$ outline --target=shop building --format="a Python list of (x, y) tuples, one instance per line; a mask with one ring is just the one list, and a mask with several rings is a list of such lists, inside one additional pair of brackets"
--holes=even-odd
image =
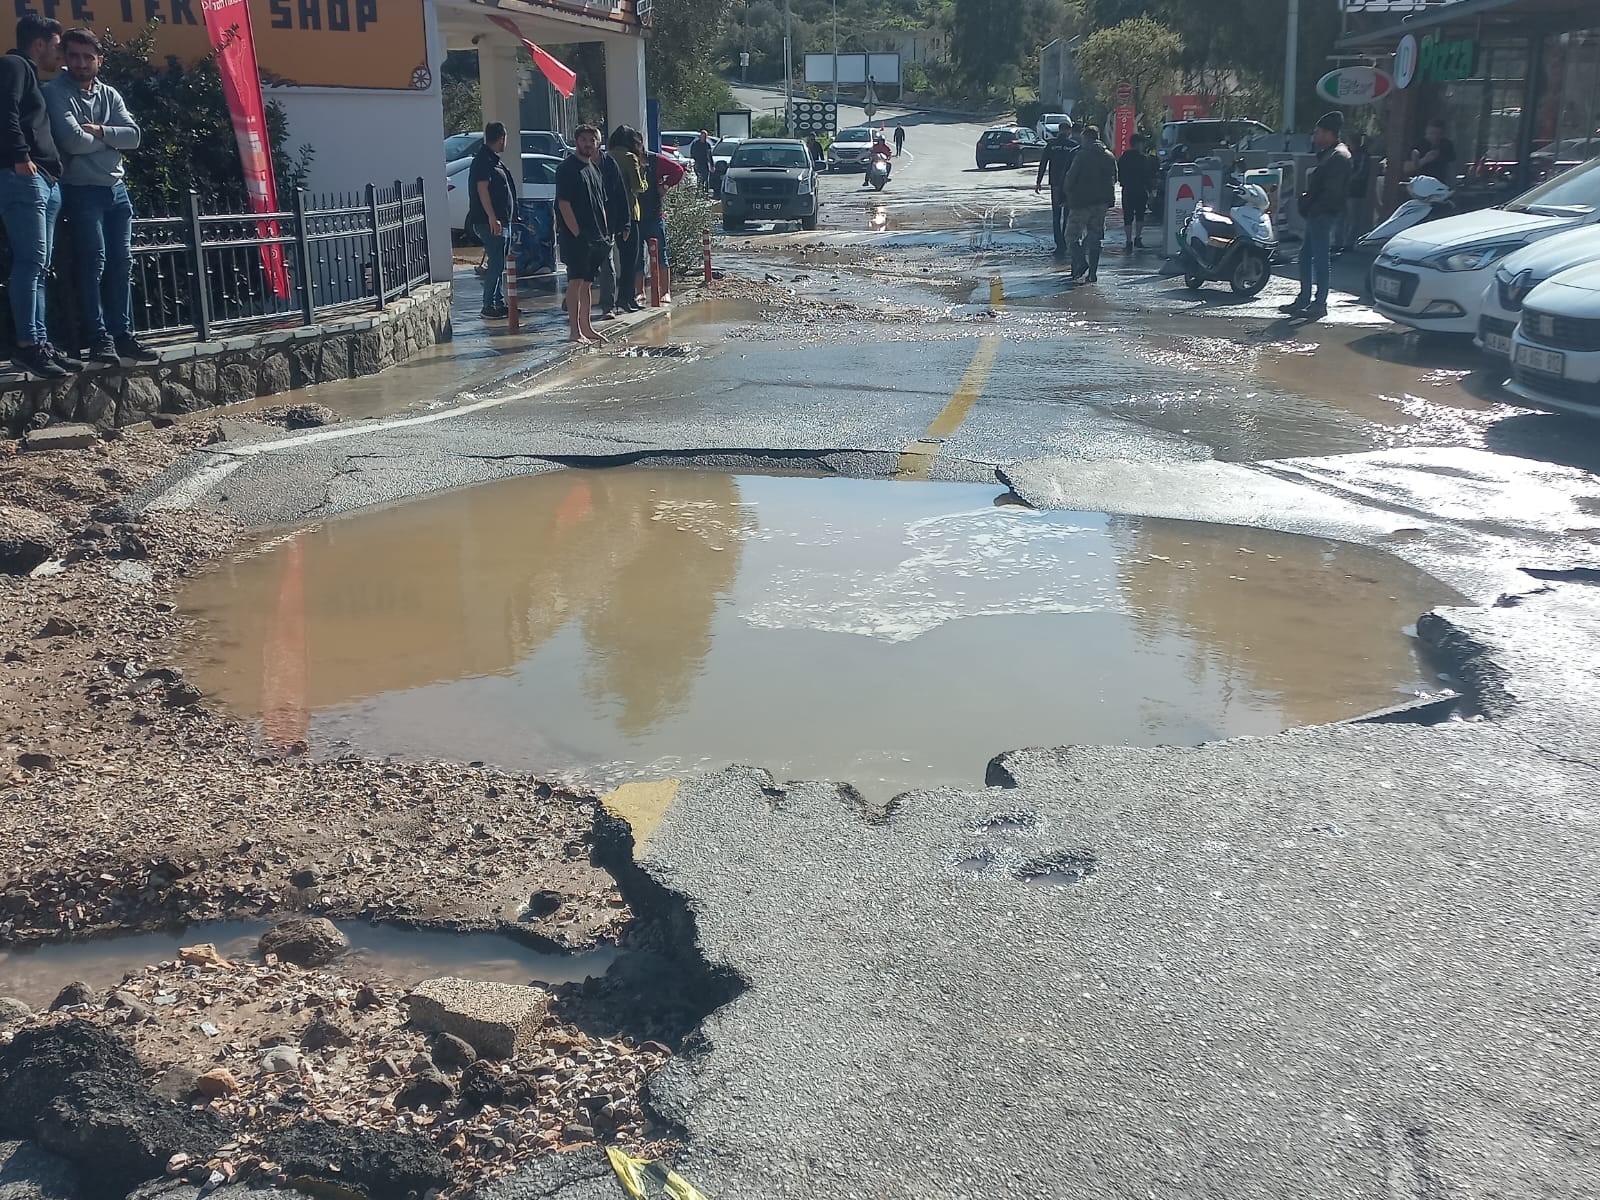
[(1369, 55), (1396, 83), (1382, 116), (1386, 139), (1380, 148), (1390, 165), (1383, 182), (1382, 207), (1386, 212), (1397, 203), (1410, 150), (1422, 143), (1428, 121), (1441, 119), (1456, 150), (1453, 184), (1463, 207), (1480, 207), (1503, 201), (1548, 177), (1600, 155), (1600, 5), (1591, 0), (1463, 0), (1417, 7), (1408, 13), (1362, 10), (1359, 0), (1349, 6), (1348, 33), (1338, 42), (1339, 53)]

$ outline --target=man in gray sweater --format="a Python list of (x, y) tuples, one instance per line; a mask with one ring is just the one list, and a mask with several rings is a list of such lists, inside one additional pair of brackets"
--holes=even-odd
[(67, 69), (43, 87), (55, 142), (63, 158), (62, 200), (75, 251), (78, 282), (92, 361), (113, 364), (154, 361), (158, 356), (135, 339), (131, 325), (131, 237), (134, 212), (124, 180), (123, 151), (137, 149), (143, 135), (118, 91), (97, 78), (105, 58), (98, 38), (86, 28), (68, 30), (61, 38)]

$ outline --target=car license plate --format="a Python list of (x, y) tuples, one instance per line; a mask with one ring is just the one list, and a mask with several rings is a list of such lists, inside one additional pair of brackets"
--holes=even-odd
[(1374, 292), (1376, 296), (1386, 299), (1398, 299), (1401, 292), (1401, 281), (1397, 276), (1379, 274), (1374, 279)]
[(1489, 332), (1482, 335), (1483, 347), (1489, 352), (1508, 357), (1511, 353), (1511, 340), (1507, 335)]
[(1564, 353), (1544, 350), (1523, 344), (1518, 344), (1515, 348), (1515, 360), (1518, 365), (1537, 371), (1559, 377), (1564, 375)]
[(752, 209), (758, 211), (777, 211), (782, 209), (783, 205), (779, 202), (755, 202), (750, 205)]

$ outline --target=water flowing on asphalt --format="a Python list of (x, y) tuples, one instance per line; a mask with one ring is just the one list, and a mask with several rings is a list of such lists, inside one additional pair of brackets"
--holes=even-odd
[(1185, 744), (1348, 718), (1435, 689), (1439, 682), (1419, 657), (1411, 625), (1429, 607), (1455, 599), (1443, 585), (1384, 554), (1333, 541), (1180, 522), (1032, 510), (1009, 502), (996, 486), (618, 468), (518, 478), (339, 519), (269, 543), (194, 582), (186, 602), (211, 630), (189, 667), (203, 687), (234, 712), (259, 719), (272, 740), (379, 753), (476, 760), (612, 783), (747, 763), (769, 768), (776, 777), (845, 780), (877, 796), (915, 785), (981, 783), (988, 759), (1007, 748), (1074, 743)]

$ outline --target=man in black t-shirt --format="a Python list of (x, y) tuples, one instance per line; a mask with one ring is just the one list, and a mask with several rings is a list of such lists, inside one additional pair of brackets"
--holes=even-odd
[(604, 257), (610, 253), (611, 246), (605, 205), (603, 181), (598, 166), (600, 152), (599, 131), (587, 123), (574, 130), (575, 151), (567, 156), (556, 172), (556, 220), (559, 250), (568, 274), (567, 310), (569, 319), (569, 342), (603, 344), (606, 340), (594, 330), (591, 320), (592, 297), (591, 288)]
[(507, 145), (507, 131), (504, 123), (492, 122), (485, 127), (484, 144), (473, 160), (468, 174), (469, 200), (467, 226), (485, 245), (487, 252), (482, 294), (482, 317), (500, 318), (508, 315), (504, 292), (504, 268), (510, 244), (513, 210), (514, 186), (511, 174), (500, 157)]
[(1427, 127), (1424, 142), (1413, 149), (1409, 162), (1414, 175), (1426, 175), (1434, 177), (1447, 185), (1453, 186), (1456, 152), (1452, 142), (1445, 135), (1444, 123), (1440, 120), (1432, 120)]

